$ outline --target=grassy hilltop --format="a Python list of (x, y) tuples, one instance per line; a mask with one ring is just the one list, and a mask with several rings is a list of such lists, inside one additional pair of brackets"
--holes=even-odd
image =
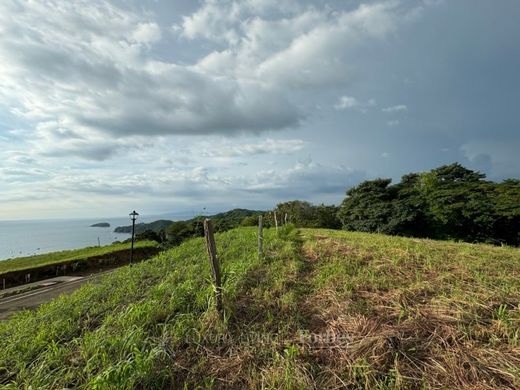
[(221, 321), (213, 308), (209, 266), (203, 239), (192, 239), (150, 261), (119, 269), (98, 285), (87, 285), (72, 295), (59, 298), (32, 313), (24, 312), (0, 324), (0, 385), (15, 388), (89, 388), (104, 389), (208, 387), (225, 388), (337, 388), (342, 387), (370, 389), (417, 388), (520, 388), (520, 249), (314, 229), (292, 230), (288, 226), (277, 234), (270, 228), (265, 233), (265, 259), (257, 259), (256, 228), (240, 228), (215, 236), (224, 274), (224, 297), (225, 319)]

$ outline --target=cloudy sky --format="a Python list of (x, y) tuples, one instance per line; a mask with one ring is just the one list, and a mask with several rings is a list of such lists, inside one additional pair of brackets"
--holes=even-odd
[(390, 177), (397, 181), (405, 173), (425, 170), (456, 161), (487, 174), (493, 180), (520, 176), (520, 2), (516, 0), (417, 0), (361, 1), (347, 0), (202, 0), (1, 0), (0, 9), (0, 219), (124, 216), (134, 208), (144, 214), (216, 211), (237, 207), (270, 208), (280, 201), (298, 198), (314, 202), (340, 203), (346, 189), (368, 178)]

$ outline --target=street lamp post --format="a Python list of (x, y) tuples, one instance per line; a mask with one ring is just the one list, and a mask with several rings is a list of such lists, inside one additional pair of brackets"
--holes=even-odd
[(132, 229), (131, 246), (130, 261), (130, 265), (132, 265), (133, 258), (134, 244), (135, 223), (135, 222), (139, 214), (134, 210), (133, 212), (129, 214), (132, 221)]

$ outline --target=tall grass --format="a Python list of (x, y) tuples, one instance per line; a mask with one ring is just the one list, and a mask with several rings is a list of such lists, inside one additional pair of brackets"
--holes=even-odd
[(82, 388), (88, 389), (177, 388), (362, 388), (366, 389), (429, 388), (514, 388), (520, 386), (520, 353), (518, 342), (520, 314), (520, 253), (518, 249), (391, 237), (380, 235), (307, 229), (300, 231), (287, 226), (276, 233), (273, 228), (264, 231), (265, 257), (257, 258), (256, 228), (236, 229), (216, 236), (218, 253), (222, 263), (225, 313), (223, 320), (215, 313), (209, 263), (203, 240), (193, 239), (147, 262), (119, 269), (97, 285), (87, 285), (71, 295), (62, 297), (32, 312), (24, 312), (0, 324), (0, 384), (10, 388)]

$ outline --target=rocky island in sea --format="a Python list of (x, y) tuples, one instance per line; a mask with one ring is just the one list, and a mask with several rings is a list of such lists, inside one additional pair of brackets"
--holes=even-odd
[(95, 224), (89, 226), (91, 227), (100, 227), (105, 228), (110, 227), (110, 224), (106, 222), (102, 222), (98, 223)]

